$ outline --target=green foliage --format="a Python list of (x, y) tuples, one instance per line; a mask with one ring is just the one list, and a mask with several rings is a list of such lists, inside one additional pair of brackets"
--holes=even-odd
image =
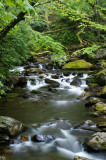
[(72, 53), (75, 55), (82, 55), (86, 54), (90, 57), (95, 57), (95, 53), (101, 46), (95, 44), (90, 47), (84, 48), (83, 48)]
[(0, 97), (1, 99), (1, 95), (5, 94), (5, 92), (3, 88), (4, 88), (4, 86), (2, 82), (0, 80)]

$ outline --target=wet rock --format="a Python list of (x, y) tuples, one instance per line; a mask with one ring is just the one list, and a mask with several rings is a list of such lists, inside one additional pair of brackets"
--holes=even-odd
[(95, 75), (95, 80), (98, 84), (102, 86), (105, 85), (106, 85), (106, 69), (104, 69), (102, 70)]
[(13, 137), (16, 136), (22, 132), (24, 128), (24, 126), (20, 121), (16, 120), (13, 118), (4, 116), (0, 116), (0, 132), (1, 134), (5, 134), (9, 136), (9, 137)]
[(71, 85), (80, 86), (81, 84), (81, 80), (75, 79), (69, 84)]
[(54, 79), (59, 79), (59, 75), (52, 75), (51, 77)]
[(100, 99), (93, 97), (89, 99), (85, 104), (86, 107), (90, 107), (95, 104), (101, 101), (100, 100)]
[(78, 98), (80, 100), (85, 100), (91, 97), (91, 93), (89, 92), (84, 92), (86, 93), (82, 93)]
[(24, 86), (27, 84), (27, 77), (20, 77), (18, 82), (17, 85)]
[(49, 84), (51, 85), (49, 86), (56, 88), (54, 87), (59, 87), (60, 85), (58, 82), (47, 78), (46, 80), (45, 78), (45, 82)]
[(31, 140), (35, 142), (49, 142), (55, 139), (55, 136), (49, 135), (35, 135), (31, 137)]
[(85, 157), (77, 156), (75, 156), (73, 160), (93, 160), (95, 159), (90, 159)]
[(78, 73), (77, 76), (79, 77), (83, 77), (83, 73)]
[(58, 91), (54, 88), (50, 87), (47, 89), (52, 92), (56, 92)]
[(46, 72), (42, 69), (38, 68), (31, 68), (27, 70), (27, 72), (32, 73), (36, 73), (41, 74)]
[(41, 79), (43, 79), (45, 77), (41, 75), (41, 76), (38, 77)]
[(28, 136), (24, 135), (21, 136), (21, 141), (26, 142), (24, 141), (28, 141)]
[(86, 130), (94, 131), (98, 132), (96, 131), (101, 131), (96, 125), (93, 121), (89, 120), (86, 121), (75, 127), (73, 128), (76, 129), (81, 129)]
[(66, 81), (68, 83), (70, 83), (70, 78), (67, 78)]
[(70, 74), (69, 72), (64, 72), (64, 74), (63, 72), (64, 76), (68, 77)]
[(42, 93), (38, 90), (32, 90), (31, 93), (38, 94)]
[(103, 89), (99, 94), (98, 92), (98, 96), (102, 98), (106, 98), (106, 84)]
[(106, 151), (106, 132), (98, 132), (94, 134), (87, 140), (86, 144), (86, 148), (87, 150), (92, 152), (93, 151)]
[(78, 69), (76, 70), (83, 69), (88, 69), (92, 67), (93, 65), (91, 63), (87, 62), (84, 60), (75, 60), (77, 61), (67, 63), (67, 64), (63, 66), (63, 69)]

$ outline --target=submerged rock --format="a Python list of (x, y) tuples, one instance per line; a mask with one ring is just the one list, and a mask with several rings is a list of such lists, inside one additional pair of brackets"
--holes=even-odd
[(52, 92), (56, 92), (58, 91), (54, 88), (50, 87), (47, 89)]
[(13, 118), (4, 116), (0, 116), (0, 132), (1, 134), (5, 134), (9, 136), (9, 137), (13, 137), (16, 136), (22, 132), (24, 128), (24, 126), (20, 121), (16, 120)]
[(26, 142), (24, 141), (28, 141), (29, 137), (28, 139), (28, 136), (24, 135), (21, 136), (21, 141)]
[(78, 69), (76, 70), (81, 69), (88, 69), (92, 67), (93, 65), (91, 63), (87, 62), (84, 60), (77, 60), (73, 62), (70, 62), (64, 65), (63, 68), (64, 69)]
[(85, 157), (77, 156), (75, 156), (73, 160), (93, 160), (95, 159), (90, 159)]
[(35, 135), (31, 137), (31, 140), (35, 142), (49, 142), (55, 139), (55, 136), (49, 135)]
[(49, 84), (51, 85), (49, 86), (56, 88), (54, 87), (59, 87), (60, 85), (57, 81), (53, 80), (47, 78), (46, 80), (45, 78), (45, 82)]
[(38, 94), (42, 93), (38, 90), (32, 90), (31, 93)]
[(106, 132), (98, 132), (94, 134), (87, 140), (86, 145), (86, 149), (89, 151), (106, 151)]

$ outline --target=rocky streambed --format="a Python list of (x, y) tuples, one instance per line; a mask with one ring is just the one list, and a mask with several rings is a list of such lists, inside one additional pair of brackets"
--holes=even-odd
[[(37, 67), (33, 64), (26, 66), (18, 67), (19, 72), (18, 77), (14, 70), (13, 73), (13, 78), (8, 83), (9, 86), (13, 85), (16, 87), (9, 91), (8, 91), (7, 95), (1, 100), (0, 107), (0, 150), (2, 157), (5, 156), (9, 159), (12, 160), (15, 158), (17, 160), (23, 159), (30, 160), (50, 160), (59, 159), (63, 160), (68, 159), (80, 159), (82, 160), (93, 159), (106, 160), (106, 120), (105, 122), (106, 114), (106, 108), (105, 97), (106, 93), (105, 88), (106, 83), (105, 81), (106, 75), (105, 69), (97, 73), (93, 70), (89, 71), (88, 69), (94, 67), (88, 63), (85, 65), (85, 61), (83, 61), (83, 67), (80, 66), (80, 71), (78, 71), (78, 64), (76, 71), (74, 63), (70, 68), (70, 63), (62, 68), (67, 70), (61, 70), (53, 68), (49, 70), (42, 65), (41, 64)], [(16, 118), (14, 119), (8, 117), (10, 117)], [(85, 71), (84, 66), (86, 69)]]

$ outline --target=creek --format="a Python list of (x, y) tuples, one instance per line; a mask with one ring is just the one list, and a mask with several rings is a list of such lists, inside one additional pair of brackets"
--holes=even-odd
[[(7, 155), (10, 160), (68, 160), (72, 160), (75, 155), (86, 157), (93, 159), (100, 160), (106, 160), (106, 154), (102, 153), (87, 153), (84, 149), (82, 143), (84, 139), (88, 137), (95, 132), (81, 129), (76, 129), (73, 127), (89, 119), (94, 120), (89, 116), (88, 109), (84, 105), (85, 102), (77, 99), (80, 94), (84, 93), (84, 88), (88, 88), (88, 85), (86, 83), (86, 79), (88, 76), (87, 72), (80, 75), (76, 72), (67, 72), (53, 69), (52, 71), (46, 70), (46, 73), (41, 75), (31, 74), (28, 78), (27, 85), (24, 89), (27, 94), (29, 94), (29, 98), (25, 99), (21, 98), (14, 99), (10, 99), (0, 104), (0, 115), (12, 117), (19, 120), (28, 126), (28, 130), (21, 134), (28, 136), (28, 140), (24, 142), (20, 142), (20, 135), (15, 139), (15, 143), (10, 145), (11, 153)], [(53, 135), (55, 138), (49, 141), (45, 142), (36, 143), (31, 141), (31, 136), (40, 134), (42, 139), (42, 135)], [(44, 82), (46, 78), (57, 81), (61, 85), (55, 89), (58, 91), (54, 92), (48, 91), (48, 84)], [(69, 84), (77, 77), (80, 81), (80, 86), (71, 85)], [(41, 91), (41, 96), (30, 92), (35, 89)], [(59, 75), (59, 79), (53, 79), (52, 76), (56, 74)], [(24, 67), (18, 67), (18, 69), (21, 73), (24, 69)], [(38, 66), (42, 69), (44, 67), (41, 65)], [(94, 127), (96, 126), (91, 126)]]

